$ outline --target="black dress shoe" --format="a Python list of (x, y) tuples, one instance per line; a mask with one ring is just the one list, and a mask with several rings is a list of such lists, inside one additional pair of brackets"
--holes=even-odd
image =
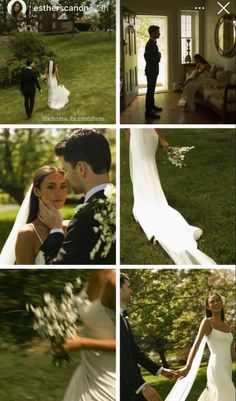
[(149, 111), (151, 112), (146, 112), (145, 115), (146, 118), (156, 119), (160, 119), (161, 117), (159, 115), (154, 112), (156, 111)]
[(163, 110), (163, 108), (155, 106), (154, 105), (154, 109), (152, 109), (156, 112), (159, 112)]

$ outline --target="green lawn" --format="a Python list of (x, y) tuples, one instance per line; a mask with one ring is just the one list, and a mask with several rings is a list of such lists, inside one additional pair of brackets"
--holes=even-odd
[(38, 355), (27, 356), (24, 351), (9, 352), (1, 350), (0, 357), (0, 401), (62, 401), (64, 393), (72, 375), (80, 360), (79, 353), (73, 353), (72, 357), (73, 359), (71, 363), (59, 368), (53, 366), (50, 354)]
[[(166, 159), (166, 155), (159, 148), (157, 154), (157, 161), (161, 182), (169, 204), (180, 212), (190, 224), (203, 228), (203, 235), (199, 242), (199, 249), (211, 257), (219, 264), (235, 264), (235, 233), (234, 224), (235, 202), (235, 135), (234, 130), (224, 129), (163, 129), (162, 132), (172, 146), (196, 146), (186, 157), (187, 167), (180, 169), (173, 166)], [(134, 220), (132, 213), (133, 196), (129, 173), (128, 144), (125, 140), (122, 131), (121, 136), (121, 204), (120, 208), (121, 224), (121, 264), (174, 264), (158, 243), (154, 245), (148, 241), (140, 227)]]
[[(36, 99), (34, 113), (30, 121), (26, 119), (23, 103), (23, 99), (17, 86), (6, 89), (0, 89), (0, 107), (1, 123), (10, 123), (15, 124), (20, 123), (27, 124), (41, 123), (50, 124), (72, 124), (115, 123), (115, 34), (110, 40), (108, 33), (81, 32), (73, 37), (69, 34), (50, 36), (43, 36), (43, 40), (46, 46), (56, 53), (60, 80), (71, 93), (69, 102), (62, 110), (50, 110), (47, 105), (47, 85), (41, 81), (42, 93), (36, 93)], [(8, 53), (7, 44), (7, 38), (0, 36), (1, 45), (0, 66), (4, 61)]]
[[(72, 363), (65, 365), (61, 368), (57, 368), (52, 365), (50, 353), (44, 354), (29, 354), (22, 350), (17, 349), (13, 351), (1, 349), (0, 356), (0, 401), (62, 401), (64, 393), (73, 372), (79, 363), (80, 357), (79, 351), (71, 353)], [(145, 380), (151, 385), (157, 389), (163, 399), (167, 396), (175, 381), (170, 381), (161, 376), (157, 378), (148, 374), (144, 374)], [(204, 388), (206, 384), (206, 366), (204, 363), (199, 370), (197, 378), (189, 395), (186, 401), (196, 401)], [(234, 365), (234, 380), (235, 378), (235, 363)]]
[[(14, 223), (18, 211), (17, 209), (15, 210), (5, 211), (1, 211), (0, 214), (0, 226), (1, 230), (0, 241), (0, 250), (1, 250), (7, 238)], [(60, 211), (62, 214), (64, 220), (70, 220), (74, 212), (75, 206), (67, 205), (69, 206), (64, 206)]]
[[(188, 397), (187, 397), (186, 401), (196, 401), (206, 386), (206, 372), (207, 366), (206, 364), (202, 364), (198, 372), (198, 374), (193, 386)], [(164, 400), (166, 396), (167, 396), (171, 389), (174, 384), (174, 380), (170, 381), (162, 376), (159, 376), (157, 380), (154, 376), (147, 374), (145, 375), (144, 376), (145, 380), (151, 385), (159, 392), (163, 399)], [(233, 366), (233, 370), (234, 384), (235, 382), (236, 365), (234, 362)]]

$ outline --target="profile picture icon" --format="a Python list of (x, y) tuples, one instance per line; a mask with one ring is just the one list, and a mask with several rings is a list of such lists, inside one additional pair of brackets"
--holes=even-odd
[(14, 18), (23, 18), (25, 15), (27, 7), (26, 6), (25, 2), (22, 0), (12, 0), (8, 3), (7, 7), (8, 13)]

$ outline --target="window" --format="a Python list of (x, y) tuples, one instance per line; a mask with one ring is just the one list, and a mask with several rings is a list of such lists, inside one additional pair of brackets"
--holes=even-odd
[(182, 11), (181, 14), (181, 62), (184, 63), (193, 62), (193, 55), (199, 52), (199, 16), (198, 11)]

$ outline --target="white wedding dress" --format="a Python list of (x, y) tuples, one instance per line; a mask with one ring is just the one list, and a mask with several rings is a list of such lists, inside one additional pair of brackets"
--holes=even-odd
[(67, 102), (68, 104), (68, 98), (70, 94), (70, 92), (63, 86), (65, 85), (58, 85), (57, 79), (55, 75), (55, 74), (52, 73), (53, 67), (53, 63), (51, 60), (49, 63), (49, 67), (47, 83), (48, 87), (48, 106), (52, 109), (60, 109), (64, 107)]
[(207, 369), (207, 388), (203, 392), (197, 401), (235, 401), (236, 397), (236, 393), (234, 385), (232, 381), (232, 368), (231, 349), (231, 345), (233, 338), (232, 333), (228, 333), (217, 330), (212, 327), (212, 331), (207, 339), (207, 343), (210, 351), (210, 356)]
[[(115, 352), (109, 351), (97, 351), (91, 350), (81, 350), (81, 363), (75, 371), (70, 382), (65, 394), (63, 401), (116, 401), (115, 387), (116, 385), (115, 360)], [(115, 338), (115, 313), (110, 309), (104, 306), (101, 301), (102, 294), (104, 287), (98, 299), (90, 301), (86, 293), (86, 286), (81, 293), (78, 302), (78, 311), (85, 327), (83, 335), (86, 337), (100, 339), (111, 339)]]
[(203, 87), (204, 82), (206, 82), (210, 77), (210, 72), (208, 71), (204, 71), (203, 73), (196, 78), (193, 79), (189, 81), (186, 85), (183, 90), (183, 97), (188, 106), (188, 107), (190, 111), (194, 111), (195, 109), (195, 95), (197, 91)]
[(197, 401), (235, 401), (236, 397), (236, 393), (234, 385), (232, 381), (232, 368), (231, 349), (231, 345), (233, 338), (232, 333), (228, 333), (217, 330), (212, 327), (212, 331), (208, 337), (204, 337), (197, 353), (194, 359), (191, 369), (186, 377), (178, 380), (164, 401), (185, 401), (191, 389), (197, 375), (205, 345), (206, 341), (210, 351), (210, 356), (207, 369), (207, 386), (199, 397)]
[(155, 156), (158, 144), (158, 135), (154, 129), (136, 129), (131, 129), (130, 144), (130, 171), (133, 188), (134, 203), (133, 208), (133, 213), (135, 220), (139, 223), (149, 240), (158, 241), (163, 248), (177, 265), (211, 265), (216, 263), (213, 260), (198, 249), (196, 240), (202, 234), (202, 230), (197, 227), (189, 225), (180, 213), (176, 210), (169, 206), (161, 186)]

